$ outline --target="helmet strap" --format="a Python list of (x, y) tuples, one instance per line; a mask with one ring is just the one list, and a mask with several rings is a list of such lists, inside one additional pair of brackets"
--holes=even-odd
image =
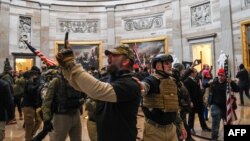
[(165, 74), (164, 66), (164, 62), (162, 60), (161, 62), (163, 71)]

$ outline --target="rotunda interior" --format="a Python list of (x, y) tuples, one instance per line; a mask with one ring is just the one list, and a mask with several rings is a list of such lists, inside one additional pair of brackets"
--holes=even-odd
[[(136, 58), (134, 69), (139, 69), (149, 68), (151, 74), (155, 71), (152, 68), (152, 58), (161, 53), (172, 55), (174, 63), (182, 63), (187, 70), (195, 60), (202, 60), (195, 67), (197, 71), (202, 73), (204, 66), (209, 66), (211, 75), (215, 77), (218, 75), (218, 70), (225, 67), (224, 61), (228, 59), (228, 67), (231, 79), (238, 83), (240, 78), (235, 77), (240, 70), (239, 66), (243, 64), (248, 72), (250, 69), (250, 0), (135, 0), (0, 0), (0, 71), (4, 72), (7, 59), (14, 72), (21, 73), (31, 70), (32, 66), (36, 66), (41, 69), (46, 64), (50, 61), (58, 65), (55, 56), (65, 47), (65, 35), (68, 31), (68, 40), (75, 57), (75, 62), (81, 64), (83, 68), (89, 72), (93, 69), (100, 72), (109, 65), (108, 58), (104, 52), (120, 45), (126, 44), (134, 50)], [(17, 119), (17, 124), (6, 125), (5, 138), (6, 141), (24, 140), (25, 133), (23, 128), (24, 120)], [(241, 106), (240, 95), (237, 91), (236, 95), (238, 107), (236, 113), (238, 119), (234, 124), (249, 124), (250, 115), (249, 100), (247, 96), (243, 96), (245, 104)], [(193, 138), (198, 141), (206, 140), (211, 138), (211, 132), (207, 132), (203, 131), (198, 120), (198, 116), (195, 116), (195, 126), (196, 134), (193, 134)], [(88, 114), (84, 107), (84, 111), (81, 116), (82, 130), (82, 140), (86, 141), (90, 141), (87, 129), (87, 125)], [(142, 140), (144, 127), (145, 118), (142, 110), (139, 108), (137, 124), (138, 131), (137, 140)], [(220, 122), (219, 140), (224, 140), (224, 123)], [(206, 122), (210, 128), (212, 126), (211, 107), (208, 107), (209, 118)], [(27, 42), (34, 50), (30, 49), (25, 42)], [(49, 140), (49, 136), (45, 136), (45, 141)], [(43, 130), (41, 125), (39, 131)]]

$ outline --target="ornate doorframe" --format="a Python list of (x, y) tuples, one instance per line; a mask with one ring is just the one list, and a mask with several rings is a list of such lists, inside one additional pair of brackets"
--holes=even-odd
[(215, 74), (215, 70), (217, 69), (216, 65), (215, 56), (214, 58), (215, 54), (215, 39), (217, 35), (216, 33), (212, 33), (212, 34), (203, 35), (192, 37), (187, 37), (187, 42), (188, 40), (190, 53), (192, 57), (192, 58), (189, 59), (194, 59), (193, 50), (193, 46), (196, 45), (200, 45), (209, 44), (211, 47), (211, 64), (209, 64), (213, 66), (213, 74)]
[(244, 65), (247, 70), (250, 70), (250, 55), (249, 57), (250, 53), (250, 37), (249, 37), (250, 35), (248, 35), (250, 31), (250, 20), (245, 20), (247, 21), (242, 21), (241, 24), (241, 34), (242, 46), (243, 62)]

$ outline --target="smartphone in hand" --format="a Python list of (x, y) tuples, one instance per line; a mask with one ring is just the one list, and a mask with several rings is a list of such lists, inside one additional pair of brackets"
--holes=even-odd
[(197, 65), (201, 64), (201, 59), (196, 59), (196, 65)]

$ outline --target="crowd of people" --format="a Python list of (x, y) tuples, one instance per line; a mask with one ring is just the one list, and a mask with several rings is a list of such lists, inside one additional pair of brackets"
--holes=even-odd
[[(71, 141), (81, 141), (82, 137), (82, 129), (81, 116), (84, 110), (83, 107), (84, 103), (88, 112), (87, 127), (89, 137), (91, 141), (136, 141), (138, 132), (137, 127), (137, 116), (139, 108), (143, 110), (145, 121), (143, 135), (143, 141), (177, 141), (179, 140), (194, 141), (192, 135), (196, 134), (194, 124), (195, 114), (198, 114), (201, 129), (205, 132), (211, 132), (211, 140), (214, 141), (218, 140), (220, 120), (226, 120), (226, 91), (228, 83), (234, 92), (240, 92), (240, 100), (242, 107), (244, 104), (243, 91), (250, 100), (249, 91), (249, 75), (243, 64), (239, 65), (239, 70), (236, 76), (239, 80), (237, 83), (226, 76), (225, 71), (222, 67), (217, 71), (216, 76), (212, 75), (212, 66), (203, 63), (203, 69), (199, 72), (194, 67), (199, 64), (196, 59), (189, 68), (185, 68), (184, 65), (178, 62), (173, 64), (174, 58), (169, 54), (160, 53), (153, 58), (151, 66), (153, 71), (149, 71), (148, 68), (133, 68), (135, 57), (133, 50), (126, 45), (121, 45), (104, 52), (107, 57), (108, 65), (99, 71), (95, 68), (86, 71), (80, 64), (75, 63), (74, 53), (70, 48), (62, 49), (56, 56), (59, 66), (47, 67), (43, 67), (41, 71), (37, 66), (33, 66), (30, 70), (21, 74), (13, 73), (12, 69), (7, 62), (0, 80), (0, 141), (4, 139), (6, 124), (15, 124), (17, 119), (15, 115), (15, 107), (17, 107), (20, 121), (24, 119), (25, 141), (37, 141), (41, 140), (48, 134), (51, 141), (65, 141), (68, 135)], [(207, 122), (209, 115), (210, 110), (212, 121), (212, 128), (208, 127)], [(43, 127), (41, 132), (37, 132), (42, 123)]]

